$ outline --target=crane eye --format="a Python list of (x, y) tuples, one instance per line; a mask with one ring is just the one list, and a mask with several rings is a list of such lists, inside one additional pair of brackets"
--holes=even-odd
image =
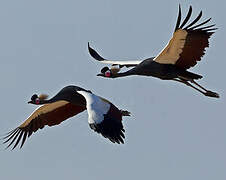
[(108, 77), (112, 76), (111, 75), (111, 74), (110, 70), (109, 70), (105, 72), (105, 76)]

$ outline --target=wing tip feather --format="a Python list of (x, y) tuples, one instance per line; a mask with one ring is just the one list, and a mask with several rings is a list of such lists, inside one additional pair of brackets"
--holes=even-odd
[[(189, 9), (187, 15), (181, 25), (180, 26), (181, 16), (181, 6), (179, 3), (179, 11), (176, 25), (175, 30), (174, 32), (178, 30), (179, 29), (183, 29), (188, 31), (199, 30), (203, 30), (208, 31), (210, 30), (206, 28), (209, 28), (215, 26), (215, 24), (213, 25), (208, 26), (204, 27), (199, 27), (209, 22), (212, 18), (210, 18), (205, 21), (201, 23), (196, 25), (196, 24), (200, 19), (202, 16), (203, 12), (201, 10), (200, 12), (196, 18), (189, 24), (185, 27), (184, 26), (186, 25), (190, 18), (192, 13), (192, 7), (190, 4)], [(210, 29), (212, 30), (216, 30), (217, 28), (215, 29)]]
[(190, 5), (188, 12), (186, 17), (182, 23), (179, 28), (182, 29), (186, 23), (187, 23), (191, 16), (192, 12), (192, 6)]
[(99, 61), (103, 61), (106, 60), (106, 59), (99, 55), (99, 53), (91, 47), (89, 41), (88, 43), (88, 49), (89, 53), (91, 56), (92, 57), (97, 60)]
[[(11, 147), (12, 147), (11, 150), (13, 150), (17, 147), (20, 142), (21, 142), (20, 149), (22, 148), (27, 138), (27, 132), (22, 130), (22, 129), (18, 127), (18, 128), (15, 129), (6, 134), (6, 136), (5, 136), (0, 140), (4, 140), (3, 143), (4, 144), (8, 144), (5, 148), (5, 150)], [(22, 142), (21, 140), (22, 137)]]
[(179, 3), (179, 10), (178, 14), (177, 21), (174, 32), (179, 28), (181, 19), (181, 5)]

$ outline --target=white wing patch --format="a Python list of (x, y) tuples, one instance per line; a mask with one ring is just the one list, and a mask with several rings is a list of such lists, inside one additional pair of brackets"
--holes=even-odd
[(88, 113), (88, 123), (90, 124), (94, 123), (97, 124), (101, 123), (104, 119), (104, 114), (107, 114), (110, 108), (110, 104), (106, 101), (104, 101), (99, 97), (91, 93), (84, 91), (78, 91), (76, 92), (84, 96), (86, 100), (86, 105)]
[(103, 61), (99, 61), (99, 62), (107, 64), (111, 64), (122, 65), (137, 65), (141, 63), (143, 61), (136, 61), (138, 60), (130, 61), (117, 61), (105, 60), (101, 60)]

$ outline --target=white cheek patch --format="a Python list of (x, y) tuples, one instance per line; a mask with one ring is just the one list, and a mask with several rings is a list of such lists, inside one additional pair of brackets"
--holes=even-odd
[(36, 98), (35, 101), (36, 104), (39, 104), (40, 103), (40, 99), (38, 98)]
[(104, 114), (107, 114), (110, 108), (110, 104), (109, 103), (104, 101), (99, 97), (91, 93), (84, 91), (78, 91), (76, 92), (84, 96), (86, 100), (86, 105), (88, 113), (88, 120), (89, 124), (96, 123), (94, 124), (98, 124), (101, 123), (104, 119)]
[(107, 77), (110, 77), (111, 76), (111, 72), (109, 70), (105, 72), (105, 76)]

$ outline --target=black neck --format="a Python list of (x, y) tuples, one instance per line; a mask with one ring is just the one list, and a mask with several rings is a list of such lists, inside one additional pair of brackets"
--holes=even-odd
[(134, 75), (133, 71), (130, 70), (125, 72), (113, 74), (112, 77), (113, 78), (123, 77), (127, 76)]
[(54, 102), (53, 99), (48, 99), (50, 100), (40, 100), (39, 104), (37, 105), (40, 105)]

